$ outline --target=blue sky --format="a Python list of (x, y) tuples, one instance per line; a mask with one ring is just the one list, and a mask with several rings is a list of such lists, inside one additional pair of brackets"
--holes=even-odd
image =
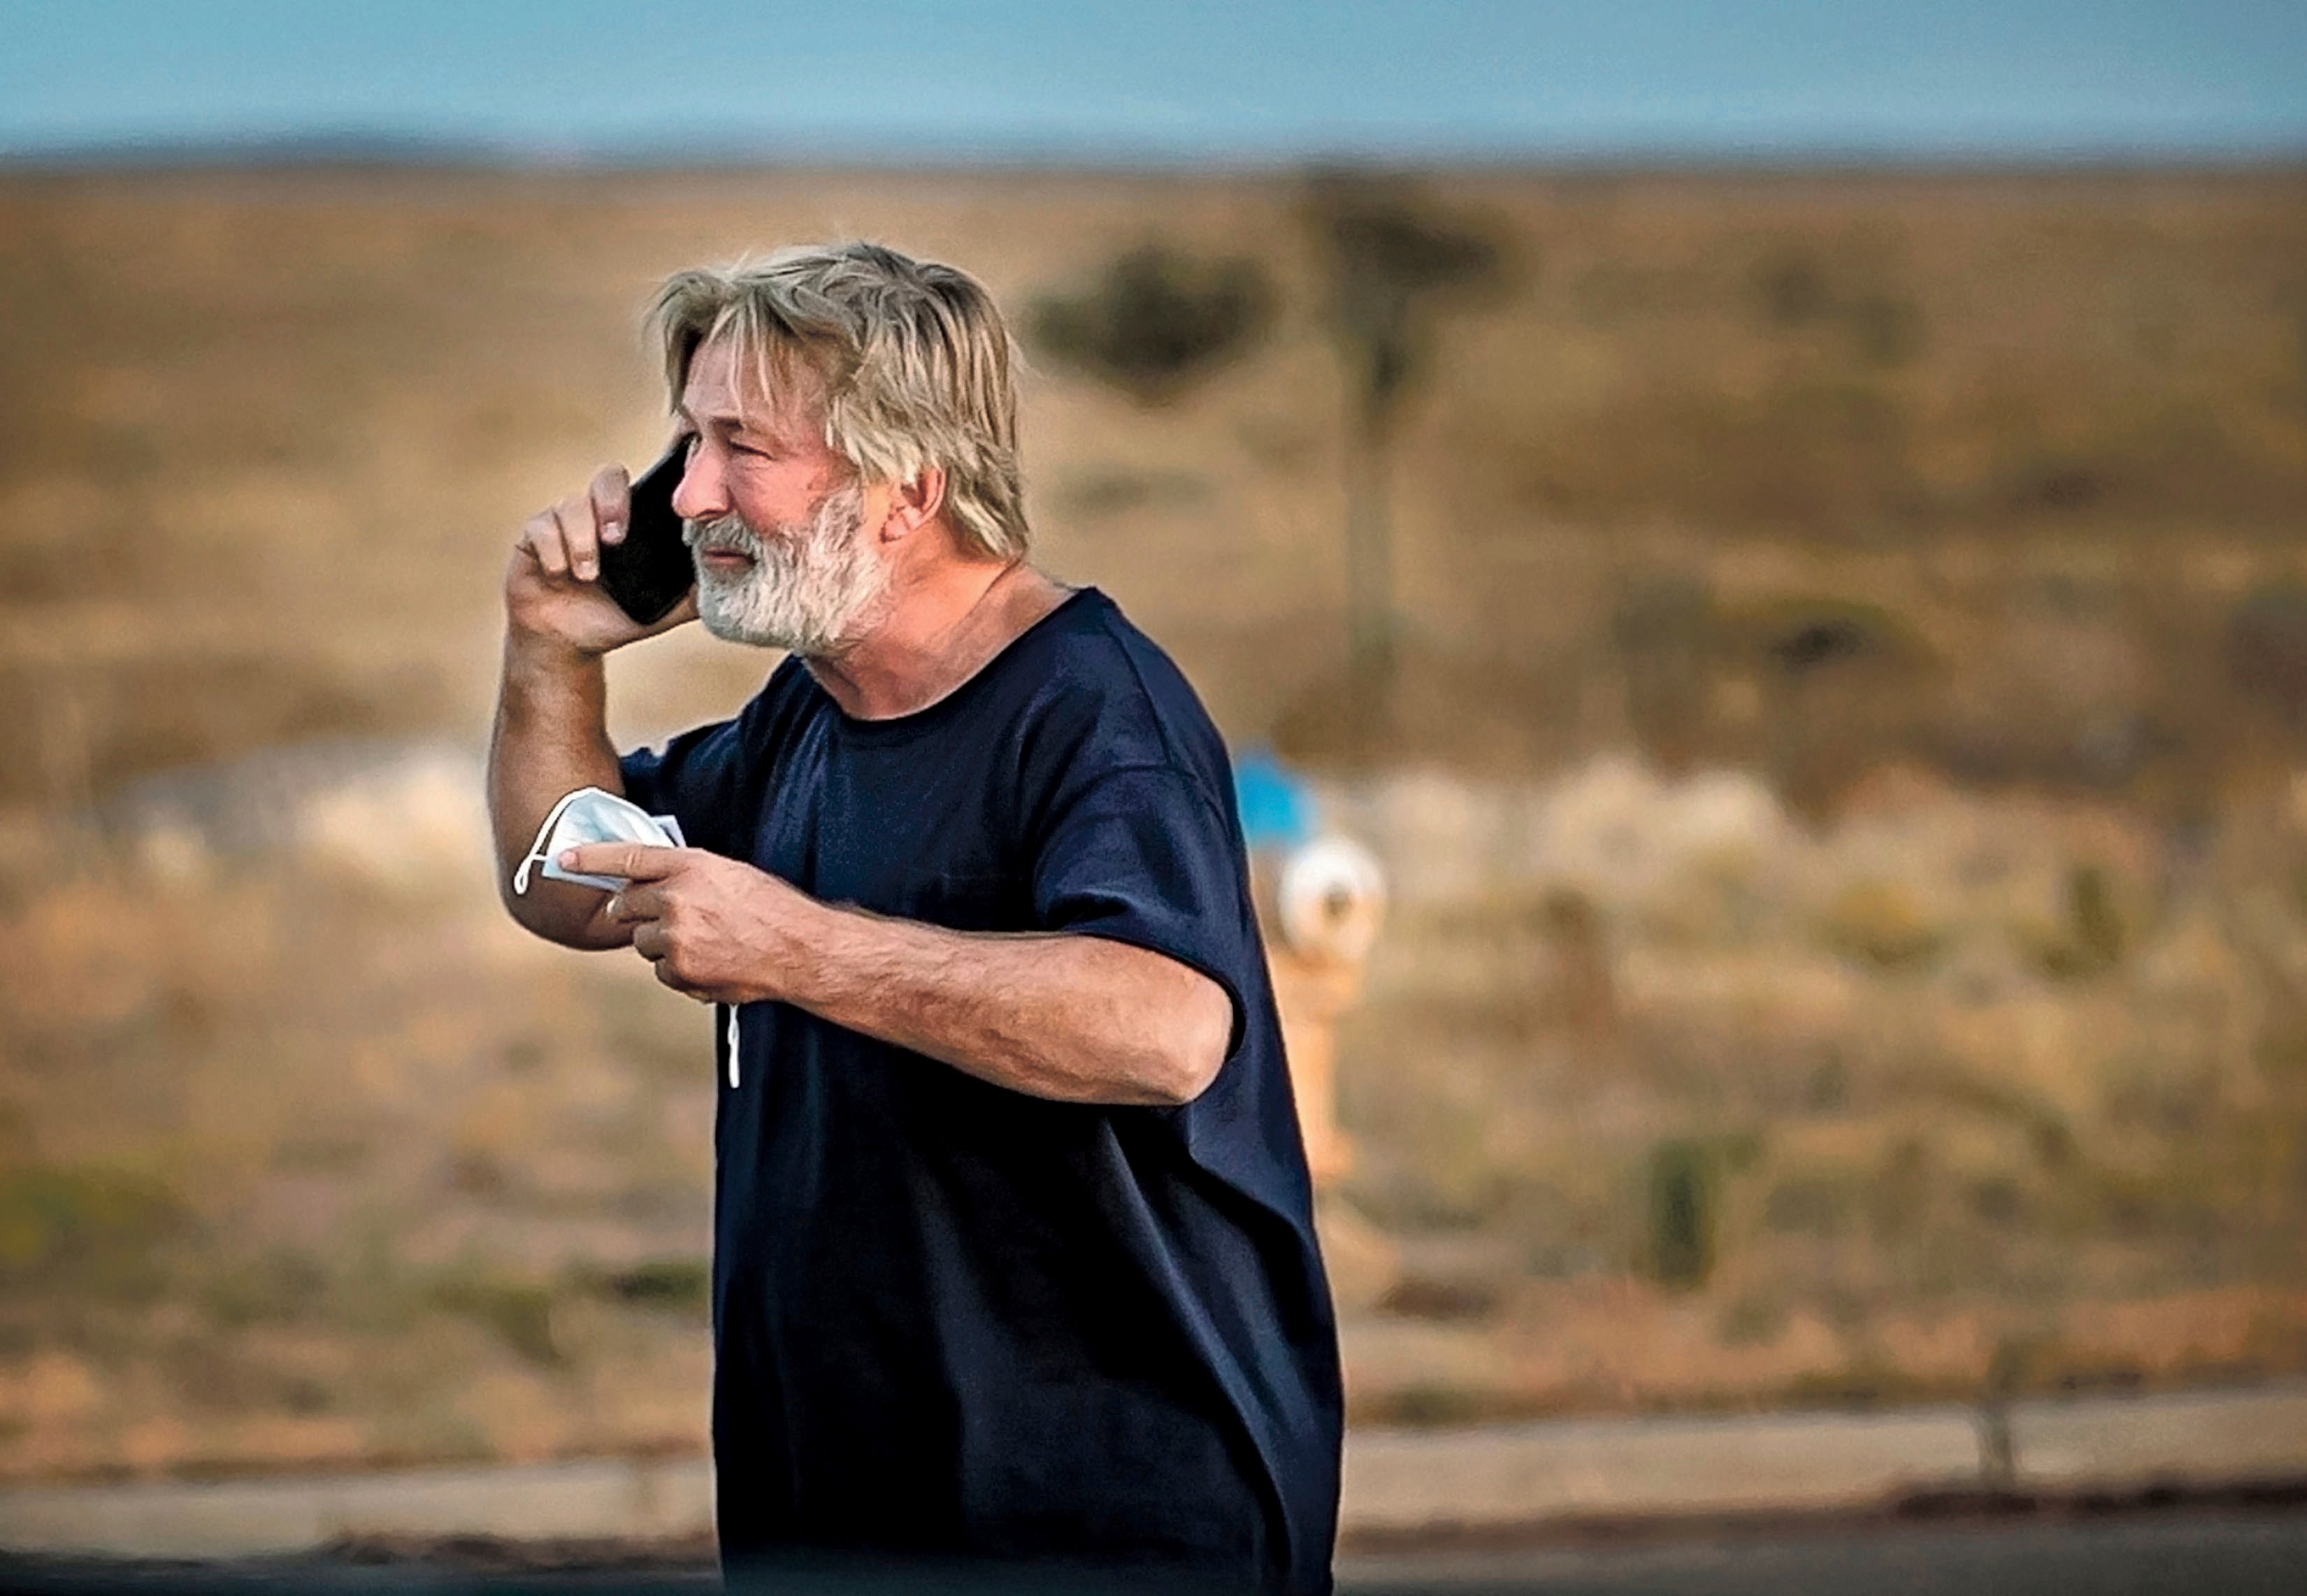
[(1025, 0), (632, 4), (622, 0), (5, 0), (0, 14), (0, 157), (124, 144), (165, 147), (318, 137), (451, 142), (542, 159), (708, 154), (808, 158), (1256, 162), (1325, 157), (1456, 158), (2307, 154), (2307, 0), (1586, 0), (1559, 4), (1494, 0)]

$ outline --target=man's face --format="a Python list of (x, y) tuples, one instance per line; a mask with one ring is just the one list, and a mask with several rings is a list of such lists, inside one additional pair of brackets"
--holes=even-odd
[(729, 339), (701, 347), (693, 358), (679, 409), (698, 437), (673, 503), (683, 519), (697, 569), (699, 616), (708, 632), (727, 640), (819, 656), (836, 654), (870, 631), (886, 610), (890, 576), (876, 540), (865, 531), (864, 495), (849, 465), (827, 446), (814, 396), (774, 404), (759, 393)]

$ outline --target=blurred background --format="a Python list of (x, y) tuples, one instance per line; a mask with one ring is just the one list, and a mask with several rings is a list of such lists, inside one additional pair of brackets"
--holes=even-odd
[[(712, 1086), (709, 1019), (624, 957), (578, 957), (524, 938), (496, 906), (479, 797), (504, 557), (522, 520), (607, 461), (654, 459), (668, 431), (638, 315), (663, 273), (793, 241), (863, 235), (978, 273), (1011, 312), (1026, 351), (1025, 453), (1042, 562), (1110, 593), (1179, 659), (1299, 834), (1351, 837), (1385, 867), (1387, 919), (1336, 995), (1325, 1216), (1359, 1424), (1798, 1408), (2244, 1384), (2307, 1374), (2307, 13), (2279, 4), (1502, 4), (936, 7), (89, 4), (16, 14), (0, 77), (0, 1483), (703, 1453)], [(616, 658), (612, 721), (628, 745), (731, 713), (772, 662), (682, 634)]]

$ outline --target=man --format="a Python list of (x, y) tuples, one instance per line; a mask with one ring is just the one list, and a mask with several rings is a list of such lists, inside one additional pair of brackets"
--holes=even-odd
[[(677, 494), (699, 579), (690, 600), (654, 629), (635, 627), (596, 587), (599, 545), (622, 536), (628, 483), (616, 468), (527, 525), (506, 574), (507, 645), (489, 784), (500, 860), (509, 872), (558, 797), (593, 784), (680, 820), (690, 847), (580, 847), (563, 864), (630, 882), (614, 894), (545, 880), (506, 903), (529, 930), (575, 948), (633, 948), (673, 989), (725, 1007), (719, 1044), (713, 1422), (725, 1563), (806, 1554), (1152, 1569), (1173, 1582), (1298, 1592), (1328, 1589), (1342, 1420), (1335, 1334), (1222, 744), (1180, 674), (1095, 589), (1068, 590), (1026, 564), (1008, 335), (988, 294), (963, 273), (869, 245), (785, 251), (763, 264), (673, 277), (652, 312), (689, 456)], [(718, 638), (790, 653), (736, 718), (619, 759), (604, 733), (605, 655), (696, 616)]]

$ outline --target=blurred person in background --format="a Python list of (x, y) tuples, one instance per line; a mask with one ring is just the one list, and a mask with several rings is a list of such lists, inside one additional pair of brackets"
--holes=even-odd
[[(502, 882), (562, 795), (591, 784), (678, 820), (690, 846), (597, 845), (572, 850), (563, 867), (628, 880), (613, 893), (550, 880), (505, 902), (527, 929), (567, 947), (636, 949), (673, 990), (720, 1005), (713, 1429), (723, 1562), (734, 1571), (801, 1555), (1150, 1569), (1220, 1588), (1327, 1590), (1342, 1423), (1335, 1332), (1222, 743), (1183, 675), (1101, 592), (1065, 588), (1027, 563), (1009, 335), (989, 294), (959, 270), (853, 244), (672, 278), (651, 313), (689, 457), (675, 498), (697, 569), (693, 596), (657, 625), (638, 626), (599, 588), (600, 546), (625, 535), (629, 482), (615, 467), (525, 527), (507, 571), (504, 667), (488, 777)], [(789, 654), (734, 717), (620, 758), (605, 732), (605, 656), (695, 617), (719, 639)]]

